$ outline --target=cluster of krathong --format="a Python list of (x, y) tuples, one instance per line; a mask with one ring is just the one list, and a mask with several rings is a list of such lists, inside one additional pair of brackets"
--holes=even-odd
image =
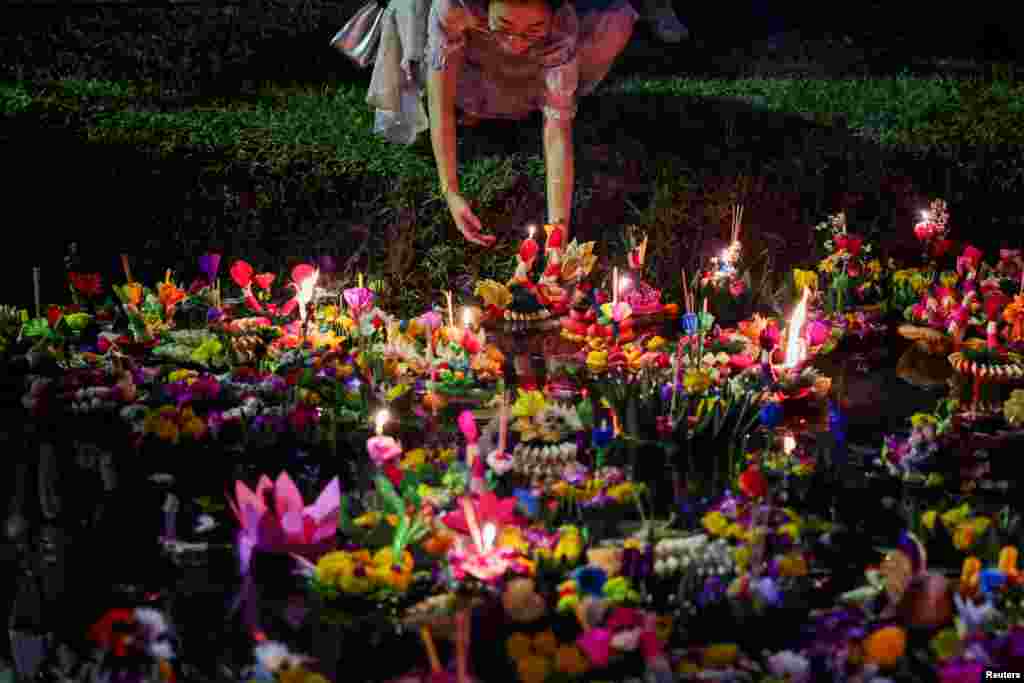
[(594, 242), (580, 244), (575, 240), (566, 244), (565, 226), (548, 224), (543, 227), (546, 233), (543, 253), (534, 237), (535, 228), (531, 225), (528, 238), (521, 245), (517, 255), (517, 265), (513, 277), (504, 285), (492, 280), (484, 280), (477, 284), (476, 294), (484, 300), (486, 307), (485, 312), (490, 320), (521, 321), (537, 321), (565, 314), (573, 303), (581, 300), (586, 294), (580, 286), (593, 269), (597, 259), (593, 252)]

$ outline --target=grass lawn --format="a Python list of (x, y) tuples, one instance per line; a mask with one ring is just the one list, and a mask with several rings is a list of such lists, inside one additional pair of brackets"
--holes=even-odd
[[(504, 239), (489, 253), (461, 243), (439, 195), (428, 141), (408, 148), (389, 144), (371, 135), (372, 113), (364, 103), (366, 82), (304, 84), (266, 83), (241, 96), (186, 96), (152, 82), (64, 79), (0, 83), (0, 118), (22, 145), (35, 124), (64, 131), (69, 177), (116, 157), (120, 191), (164, 195), (151, 220), (159, 229), (143, 235), (111, 211), (112, 238), (97, 241), (93, 252), (134, 252), (141, 272), (156, 278), (167, 266), (191, 276), (196, 256), (212, 246), (267, 268), (283, 268), (295, 260), (328, 255), (338, 260), (342, 278), (364, 269), (381, 280), (392, 305), (406, 314), (423, 305), (438, 288), (465, 288), (479, 276), (508, 277), (523, 224), (544, 219), (543, 169), (538, 125), (491, 124), (460, 134), (460, 182), (487, 225)], [(983, 200), (987, 211), (1003, 206), (989, 194), (972, 200), (970, 183), (994, 184), (1010, 194), (1021, 186), (1018, 159), (1024, 140), (1024, 86), (1006, 82), (944, 77), (720, 80), (626, 76), (607, 83), (599, 97), (582, 102), (576, 132), (578, 165), (575, 222), (580, 237), (602, 240), (611, 256), (625, 224), (643, 225), (651, 234), (654, 278), (669, 283), (723, 237), (734, 200), (747, 206), (749, 255), (758, 267), (777, 269), (807, 260), (811, 225), (843, 208), (869, 232), (910, 232), (910, 214), (930, 197), (951, 194), (955, 217), (980, 228), (987, 217), (969, 213)], [(158, 183), (138, 177), (168, 169)]]

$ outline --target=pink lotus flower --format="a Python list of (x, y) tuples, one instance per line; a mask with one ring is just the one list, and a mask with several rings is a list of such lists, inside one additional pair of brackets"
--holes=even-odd
[[(499, 499), (493, 492), (487, 491), (482, 494), (472, 503), (478, 524), (482, 530), (487, 523), (494, 524), (497, 530), (508, 525), (520, 526), (521, 522), (515, 512), (517, 499), (513, 497)], [(443, 523), (451, 529), (465, 535), (470, 535), (469, 526), (463, 510), (464, 497), (459, 502), (454, 511), (447, 513), (442, 519)]]
[(754, 365), (755, 361), (754, 357), (746, 354), (737, 354), (730, 356), (730, 363), (731, 367), (739, 371), (745, 370)]
[(373, 307), (374, 301), (374, 295), (372, 291), (364, 287), (357, 287), (344, 290), (343, 296), (349, 308), (350, 314), (354, 320), (358, 320), (362, 315)]
[(382, 467), (401, 456), (402, 452), (402, 447), (394, 438), (387, 436), (376, 436), (369, 439), (367, 443), (367, 447), (370, 457), (378, 467)]
[(312, 300), (313, 291), (320, 272), (308, 264), (298, 264), (292, 271), (292, 282), (287, 285), (295, 290), (295, 296), (281, 307), (281, 316), (288, 316), (301, 303), (300, 317), (304, 322), (306, 314), (305, 308), (307, 303)]
[(340, 485), (337, 478), (332, 479), (312, 505), (304, 506), (301, 493), (287, 473), (282, 472), (274, 483), (265, 475), (259, 479), (255, 492), (249, 489), (244, 482), (236, 481), (234, 501), (229, 498), (229, 504), (241, 527), (237, 541), (242, 574), (247, 576), (253, 552), (257, 550), (279, 553), (290, 552), (306, 557), (315, 556), (328, 550), (334, 545), (340, 507)]

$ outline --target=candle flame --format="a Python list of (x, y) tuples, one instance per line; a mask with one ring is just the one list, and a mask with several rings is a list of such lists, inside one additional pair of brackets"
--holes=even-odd
[(389, 412), (385, 409), (381, 409), (377, 414), (375, 418), (376, 430), (377, 436), (382, 436), (384, 429), (384, 427), (390, 418)]
[(472, 319), (472, 315), (470, 309), (468, 308), (464, 308), (463, 315), (463, 326), (468, 329), (471, 325)]
[(928, 221), (930, 218), (930, 212), (927, 210), (922, 210), (921, 212), (922, 218), (923, 220)]
[(483, 547), (484, 551), (488, 552), (492, 550), (497, 534), (497, 529), (493, 523), (486, 523), (482, 531)]
[(533, 240), (535, 234), (536, 226), (532, 225), (531, 225), (529, 226), (528, 227), (529, 239)]
[(306, 311), (308, 304), (312, 299), (319, 276), (319, 269), (316, 270), (302, 282), (298, 284), (296, 296), (299, 302), (300, 317), (304, 322), (306, 318)]
[(621, 277), (619, 284), (619, 289), (620, 293), (624, 292), (628, 290), (631, 284), (630, 278), (626, 277)]
[(790, 323), (787, 335), (787, 345), (784, 368), (794, 368), (799, 364), (803, 356), (802, 339), (803, 330), (806, 320), (806, 313), (809, 289), (805, 288), (800, 302), (791, 315)]
[(784, 452), (788, 455), (794, 451), (796, 447), (796, 441), (795, 437), (791, 434), (786, 434), (783, 439), (783, 446)]

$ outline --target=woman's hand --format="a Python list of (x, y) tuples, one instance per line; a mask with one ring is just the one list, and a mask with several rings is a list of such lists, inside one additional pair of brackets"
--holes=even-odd
[(486, 247), (492, 246), (496, 239), (494, 235), (481, 234), (482, 226), (480, 221), (473, 212), (468, 203), (458, 192), (449, 192), (446, 196), (448, 207), (454, 221), (459, 230), (468, 241)]

